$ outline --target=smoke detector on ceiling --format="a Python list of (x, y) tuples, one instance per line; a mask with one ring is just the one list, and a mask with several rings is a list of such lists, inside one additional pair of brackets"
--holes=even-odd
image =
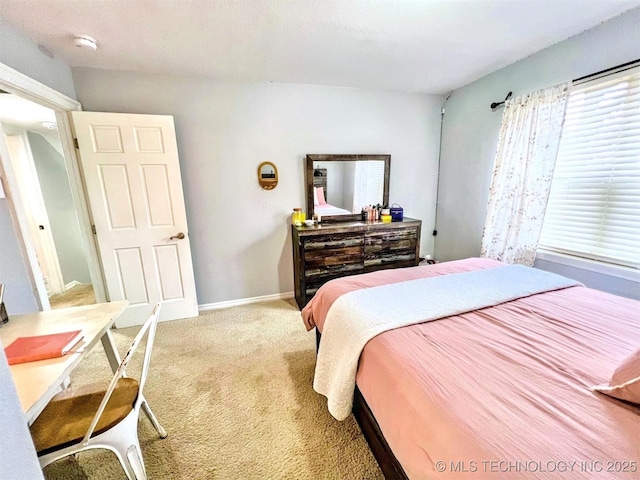
[(87, 35), (79, 35), (75, 36), (73, 42), (77, 47), (89, 49), (95, 51), (97, 48), (97, 43), (95, 39)]

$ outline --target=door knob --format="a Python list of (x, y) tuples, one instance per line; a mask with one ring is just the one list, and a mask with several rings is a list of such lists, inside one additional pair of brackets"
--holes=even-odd
[(169, 240), (182, 239), (186, 238), (185, 237), (185, 234), (183, 232), (179, 232), (179, 233), (175, 235), (170, 237)]

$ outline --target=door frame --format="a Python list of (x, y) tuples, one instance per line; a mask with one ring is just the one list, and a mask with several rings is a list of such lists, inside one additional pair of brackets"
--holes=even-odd
[(38, 256), (40, 268), (44, 270), (48, 294), (58, 294), (64, 292), (65, 286), (58, 255), (52, 233), (50, 222), (36, 168), (35, 162), (26, 131), (21, 130), (14, 132), (5, 132), (4, 141), (14, 145), (9, 148), (11, 161), (14, 172), (19, 179), (17, 185), (21, 199), (26, 207), (24, 212), (29, 225), (30, 231)]
[[(55, 112), (64, 160), (68, 175), (73, 201), (75, 205), (90, 275), (97, 303), (108, 301), (95, 239), (92, 229), (92, 222), (78, 160), (76, 154), (69, 112), (82, 110), (81, 103), (5, 65), (0, 62), (0, 89), (51, 109)], [(0, 135), (0, 171), (6, 182), (5, 191), (20, 247), (27, 262), (27, 273), (36, 297), (36, 302), (40, 310), (49, 310), (50, 306), (40, 267), (37, 259), (34, 241), (29, 230), (24, 208), (16, 192), (16, 179), (10, 163), (8, 149), (3, 135)]]

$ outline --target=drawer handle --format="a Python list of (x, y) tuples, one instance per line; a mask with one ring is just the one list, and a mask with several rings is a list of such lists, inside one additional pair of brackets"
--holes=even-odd
[(343, 268), (343, 265), (327, 265), (323, 267), (327, 270), (335, 270)]
[(348, 243), (344, 242), (341, 242), (343, 243), (324, 243), (312, 245), (307, 244), (306, 246), (308, 251), (313, 250), (321, 250), (327, 248), (339, 248), (346, 247)]

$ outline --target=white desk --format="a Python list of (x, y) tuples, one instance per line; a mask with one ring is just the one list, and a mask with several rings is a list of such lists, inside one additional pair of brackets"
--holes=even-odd
[(51, 399), (59, 390), (60, 386), (81, 361), (85, 354), (101, 339), (112, 368), (116, 368), (121, 361), (109, 330), (128, 304), (127, 300), (114, 302), (52, 310), (27, 314), (10, 316), (9, 322), (0, 328), (0, 342), (4, 348), (18, 337), (46, 334), (81, 329), (84, 335), (84, 345), (81, 351), (70, 353), (62, 357), (14, 365), (9, 366), (14, 381), (20, 402), (28, 424), (31, 425)]

